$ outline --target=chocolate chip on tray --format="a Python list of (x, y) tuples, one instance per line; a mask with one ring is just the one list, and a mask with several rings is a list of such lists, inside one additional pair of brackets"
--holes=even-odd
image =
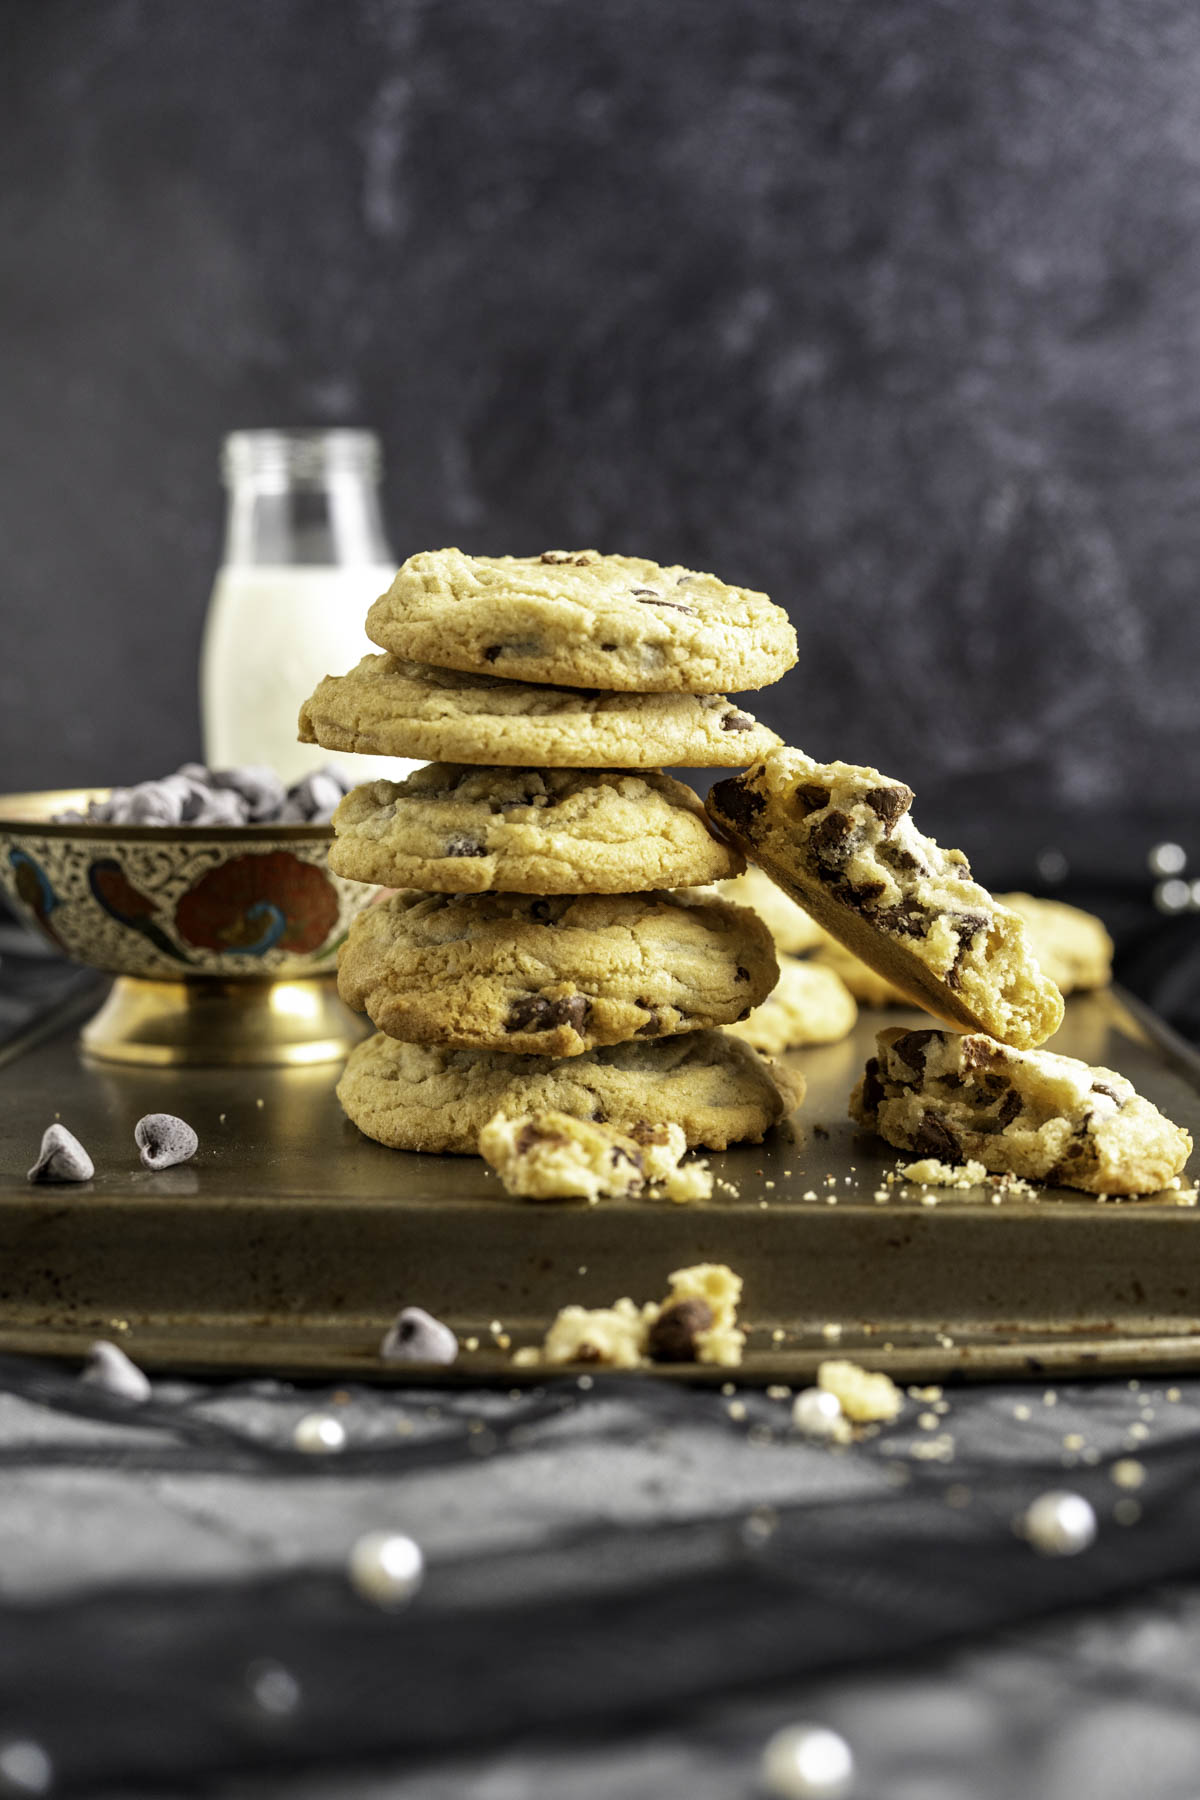
[(456, 1360), (459, 1347), (457, 1338), (453, 1330), (421, 1308), (410, 1306), (402, 1309), (382, 1340), (379, 1353), (383, 1360), (435, 1364), (448, 1366)]
[(38, 1159), (28, 1172), (28, 1180), (34, 1183), (83, 1182), (91, 1179), (94, 1174), (94, 1163), (81, 1143), (61, 1124), (53, 1123), (44, 1132)]
[(99, 1340), (92, 1344), (87, 1361), (81, 1372), (81, 1381), (115, 1396), (136, 1402), (144, 1402), (151, 1397), (151, 1383), (144, 1373), (117, 1345), (105, 1340)]
[(653, 1361), (680, 1362), (697, 1360), (696, 1335), (712, 1326), (713, 1320), (712, 1310), (703, 1299), (689, 1297), (663, 1310), (649, 1331), (646, 1351)]
[(191, 1126), (176, 1116), (164, 1113), (144, 1115), (136, 1125), (134, 1134), (143, 1165), (154, 1170), (161, 1170), (189, 1160), (195, 1155), (198, 1148), (198, 1135)]

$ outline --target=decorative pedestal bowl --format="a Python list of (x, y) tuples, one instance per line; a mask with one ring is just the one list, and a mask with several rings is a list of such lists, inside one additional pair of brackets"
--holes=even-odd
[(107, 789), (0, 795), (0, 884), (24, 921), (68, 957), (116, 976), (112, 990), (80, 1037), (85, 1055), (103, 1060), (152, 1066), (305, 1064), (342, 1059), (368, 1028), (337, 996), (336, 955), (353, 919), (379, 890), (336, 877), (324, 864), (333, 829), (328, 825), (171, 826), (52, 822), (52, 815), (106, 797)]

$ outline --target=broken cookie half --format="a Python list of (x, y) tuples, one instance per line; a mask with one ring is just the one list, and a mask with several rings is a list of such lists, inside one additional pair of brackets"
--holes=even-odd
[(891, 1028), (878, 1034), (877, 1051), (850, 1099), (850, 1116), (896, 1147), (954, 1164), (971, 1159), (994, 1171), (1100, 1194), (1139, 1194), (1159, 1191), (1181, 1173), (1193, 1146), (1189, 1134), (1169, 1121), (1119, 1073), (1045, 1051), (1016, 1051), (979, 1034)]
[(819, 764), (796, 749), (781, 748), (739, 777), (714, 784), (706, 805), (715, 822), (841, 943), (920, 1006), (961, 1029), (977, 1030), (1022, 1049), (1041, 1045), (1057, 1028), (1064, 1014), (1061, 993), (1037, 966), (1023, 921), (973, 880), (966, 857), (921, 835), (909, 816), (913, 790), (871, 769), (839, 762)]
[(724, 1264), (698, 1264), (669, 1274), (669, 1291), (662, 1303), (650, 1302), (640, 1306), (628, 1297), (618, 1299), (612, 1307), (592, 1309), (570, 1304), (559, 1311), (541, 1347), (530, 1346), (514, 1352), (514, 1363), (523, 1367), (580, 1363), (633, 1369), (651, 1363), (704, 1363), (733, 1368), (741, 1363), (746, 1334), (737, 1325), (737, 1310), (743, 1280)]
[(712, 1197), (713, 1178), (706, 1162), (679, 1164), (688, 1146), (682, 1127), (670, 1122), (634, 1121), (621, 1128), (546, 1109), (510, 1118), (500, 1111), (480, 1130), (479, 1153), (499, 1175), (507, 1193), (528, 1199), (586, 1198), (589, 1202), (637, 1194), (648, 1188), (660, 1189), (668, 1199), (680, 1203)]

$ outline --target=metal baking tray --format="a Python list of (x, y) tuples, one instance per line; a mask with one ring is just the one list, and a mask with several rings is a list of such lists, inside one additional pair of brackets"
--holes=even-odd
[[(807, 1378), (830, 1353), (854, 1356), (906, 1379), (1200, 1367), (1200, 1209), (1169, 1196), (1101, 1203), (1059, 1189), (994, 1205), (990, 1190), (878, 1190), (898, 1157), (846, 1119), (846, 1099), (883, 1023), (919, 1022), (918, 1014), (863, 1012), (854, 1035), (839, 1045), (791, 1054), (808, 1079), (808, 1098), (790, 1126), (711, 1160), (723, 1183), (712, 1203), (683, 1207), (664, 1202), (533, 1203), (509, 1199), (479, 1160), (394, 1153), (362, 1137), (340, 1114), (332, 1065), (271, 1071), (126, 1069), (83, 1062), (72, 1029), (11, 1043), (0, 1056), (0, 1350), (78, 1357), (98, 1335), (116, 1339), (149, 1368), (429, 1381), (377, 1358), (381, 1335), (401, 1304), (419, 1304), (451, 1323), (468, 1346), (444, 1380), (518, 1383), (541, 1375), (514, 1367), (497, 1330), (517, 1345), (537, 1341), (560, 1305), (662, 1297), (670, 1270), (698, 1261), (725, 1261), (743, 1276), (747, 1354), (737, 1379), (788, 1383)], [(1200, 1058), (1129, 997), (1116, 992), (1072, 999), (1054, 1048), (1119, 1070), (1200, 1142)], [(89, 1146), (98, 1174), (84, 1186), (30, 1187), (25, 1178), (45, 1125), (58, 1115)], [(154, 1175), (138, 1166), (133, 1123), (150, 1110), (180, 1113), (197, 1127), (202, 1147), (193, 1163)], [(690, 1367), (667, 1371), (681, 1380), (726, 1381), (729, 1371)]]

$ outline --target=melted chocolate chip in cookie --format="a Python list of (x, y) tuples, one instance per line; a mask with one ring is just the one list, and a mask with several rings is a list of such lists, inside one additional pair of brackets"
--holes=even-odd
[(526, 1030), (537, 1032), (568, 1026), (582, 1034), (591, 1010), (591, 1002), (586, 996), (577, 994), (551, 1001), (540, 995), (530, 994), (513, 1002), (506, 1021), (506, 1029), (511, 1032)]
[(865, 802), (883, 823), (885, 836), (890, 836), (899, 820), (910, 807), (914, 796), (913, 790), (902, 784), (877, 787), (867, 791), (863, 797)]
[(748, 832), (748, 828), (766, 806), (766, 797), (743, 785), (737, 778), (716, 783), (711, 791), (720, 815), (725, 816), (734, 827)]
[(963, 1159), (961, 1148), (958, 1141), (942, 1122), (929, 1110), (923, 1114), (920, 1126), (911, 1148), (920, 1156), (930, 1156), (952, 1164), (960, 1163)]

